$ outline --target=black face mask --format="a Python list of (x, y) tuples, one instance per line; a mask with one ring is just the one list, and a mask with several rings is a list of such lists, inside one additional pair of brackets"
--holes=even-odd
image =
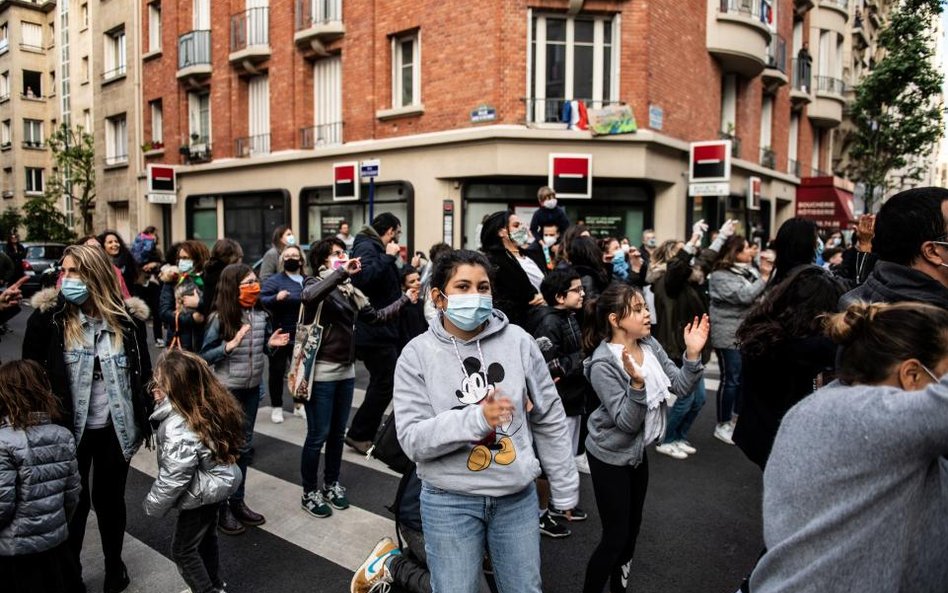
[(286, 259), (283, 264), (285, 271), (292, 273), (296, 272), (300, 269), (301, 265), (300, 260), (292, 259)]

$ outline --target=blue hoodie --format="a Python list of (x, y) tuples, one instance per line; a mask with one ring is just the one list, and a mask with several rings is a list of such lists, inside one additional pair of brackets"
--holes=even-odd
[[(542, 355), (533, 338), (518, 326), (510, 325), (505, 315), (495, 308), (482, 333), (467, 342), (454, 337), (443, 328), (441, 314), (432, 320), (427, 332), (413, 339), (406, 347), (398, 360), (394, 380), (394, 410), (399, 441), (406, 453), (417, 465), (419, 477), (425, 482), (448, 491), (479, 496), (499, 497), (520, 492), (539, 476), (541, 463), (550, 482), (554, 508), (573, 509), (578, 502), (579, 480), (572, 454), (563, 407)], [(510, 398), (516, 408), (511, 423), (493, 430), (488, 424), (479, 404), (494, 392)], [(525, 412), (528, 400), (533, 402), (532, 412)]]

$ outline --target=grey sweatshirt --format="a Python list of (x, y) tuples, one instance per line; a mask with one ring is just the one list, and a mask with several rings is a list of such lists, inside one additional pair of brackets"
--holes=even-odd
[(942, 456), (948, 454), (948, 374), (940, 382), (915, 393), (884, 386), (846, 386), (836, 381), (800, 402), (787, 413), (781, 425), (764, 476), (764, 539), (768, 550), (753, 573), (750, 586), (755, 593), (791, 592), (795, 593), (874, 592), (944, 593), (948, 588), (948, 464)]
[[(394, 381), (394, 410), (399, 441), (408, 456), (416, 463), (419, 477), (433, 486), (456, 493), (497, 497), (520, 492), (539, 476), (541, 464), (550, 481), (553, 507), (565, 509), (574, 508), (578, 501), (579, 480), (572, 454), (563, 407), (542, 355), (533, 338), (519, 327), (510, 324), (503, 313), (495, 309), (484, 330), (474, 339), (467, 341), (456, 339), (442, 327), (441, 313), (431, 321), (428, 331), (412, 340), (404, 349), (397, 363)], [(495, 431), (487, 423), (480, 405), (492, 392), (511, 398), (515, 411), (510, 424)], [(528, 400), (533, 402), (532, 412), (526, 413)]]
[[(608, 347), (608, 343), (604, 340), (584, 363), (586, 375), (602, 404), (590, 414), (588, 422), (588, 435), (585, 442), (588, 451), (601, 461), (618, 466), (636, 466), (641, 462), (644, 445), (646, 406), (646, 389), (637, 390), (631, 387), (631, 378)], [(670, 359), (656, 339), (650, 336), (641, 341), (642, 346), (651, 350), (671, 382), (670, 391), (680, 397), (691, 392), (703, 373), (703, 366), (699, 360), (693, 361), (685, 359), (681, 370)], [(661, 406), (663, 413), (667, 405), (663, 402)]]

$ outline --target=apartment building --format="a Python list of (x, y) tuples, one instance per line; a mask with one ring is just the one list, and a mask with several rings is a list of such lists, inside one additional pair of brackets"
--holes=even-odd
[[(794, 215), (800, 181), (832, 170), (833, 130), (842, 122), (845, 96), (843, 53), (851, 12), (848, 0), (667, 0), (639, 3), (620, 0), (496, 0), (481, 5), (427, 0), (374, 2), (366, 0), (144, 0), (140, 12), (142, 162), (178, 166), (177, 204), (164, 206), (165, 236), (213, 241), (225, 235), (242, 241), (249, 260), (263, 252), (271, 228), (286, 221), (307, 241), (333, 233), (340, 220), (365, 223), (371, 209), (392, 211), (401, 218), (409, 248), (418, 250), (445, 239), (457, 246), (477, 246), (476, 229), (484, 214), (508, 206), (529, 217), (538, 188), (548, 182), (552, 154), (578, 154), (592, 157), (589, 197), (560, 199), (573, 220), (584, 220), (596, 233), (638, 237), (643, 228), (656, 227), (660, 237), (681, 237), (697, 217), (716, 223), (732, 217), (772, 235), (783, 220)], [(689, 142), (731, 138), (733, 157), (729, 196), (688, 196)], [(564, 104), (579, 100), (590, 108), (621, 104), (629, 105), (639, 126), (635, 134), (596, 136), (563, 122)], [(381, 161), (371, 207), (365, 182), (357, 199), (333, 199), (334, 164), (371, 160)], [(746, 197), (752, 176), (760, 179), (760, 209), (749, 208)]]
[(20, 209), (29, 198), (43, 195), (52, 165), (46, 140), (50, 132), (57, 124), (58, 111), (56, 101), (57, 95), (55, 45), (55, 2), (5, 0), (0, 3), (0, 167), (2, 171), (0, 209), (5, 210), (12, 207)]

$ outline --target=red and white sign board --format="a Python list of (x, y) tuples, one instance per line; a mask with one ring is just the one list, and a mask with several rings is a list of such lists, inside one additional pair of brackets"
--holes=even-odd
[(176, 194), (176, 175), (174, 167), (165, 165), (153, 164), (147, 165), (147, 193), (165, 193)]
[(761, 202), (761, 195), (762, 191), (761, 189), (762, 181), (760, 177), (750, 176), (748, 184), (747, 201), (746, 206), (748, 210), (760, 210)]
[(346, 162), (333, 164), (333, 197), (334, 201), (355, 201), (359, 200), (360, 181), (359, 174), (359, 162)]
[(689, 183), (729, 182), (731, 174), (731, 140), (717, 140), (713, 141), (693, 142), (690, 146), (690, 154)]
[(559, 198), (579, 198), (590, 199), (592, 195), (592, 154), (556, 154), (550, 153), (549, 158), (549, 164), (548, 185), (552, 188)]

